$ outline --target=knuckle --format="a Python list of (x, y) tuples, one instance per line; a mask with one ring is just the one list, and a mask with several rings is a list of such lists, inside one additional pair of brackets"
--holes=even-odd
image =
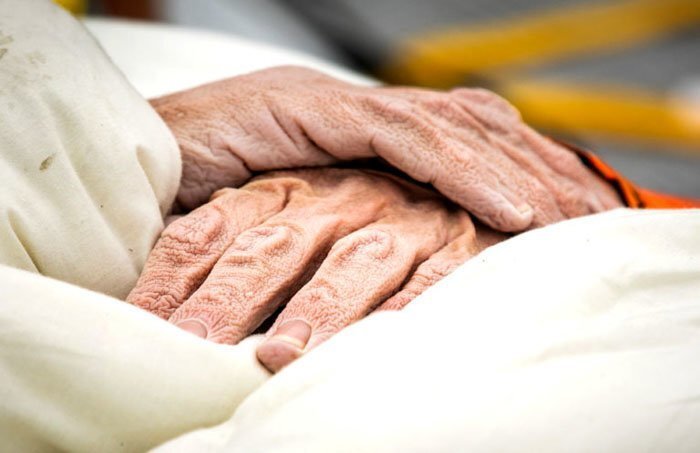
[(457, 263), (438, 262), (427, 264), (421, 265), (411, 277), (404, 287), (401, 292), (404, 293), (412, 299), (423, 293), (426, 289), (435, 284), (449, 274), (457, 267)]
[(310, 196), (314, 194), (314, 186), (310, 181), (313, 174), (306, 170), (297, 169), (292, 171), (285, 170), (268, 172), (263, 175), (259, 176), (244, 186), (245, 192), (260, 197), (271, 197), (289, 201), (290, 197), (301, 194)]
[(390, 298), (378, 307), (378, 311), (393, 310), (399, 310), (403, 308), (407, 305), (421, 293), (412, 289), (404, 289)]
[(511, 104), (507, 100), (488, 90), (478, 88), (468, 89), (462, 88), (453, 90), (449, 93), (457, 100), (461, 100), (462, 104), (482, 122), (490, 128), (496, 130), (505, 131), (520, 123), (522, 119), (519, 111)]
[(467, 99), (478, 104), (487, 105), (504, 113), (519, 115), (518, 111), (505, 99), (494, 92), (490, 90), (482, 88), (458, 88), (448, 92), (451, 94), (464, 99)]
[(130, 295), (127, 301), (131, 304), (147, 311), (163, 319), (168, 319), (179, 306), (176, 296), (172, 294), (155, 291), (138, 291)]
[(456, 97), (448, 93), (446, 93), (437, 98), (433, 102), (433, 111), (438, 115), (448, 120), (453, 124), (460, 128), (463, 133), (471, 133), (473, 139), (486, 140), (487, 138), (481, 126), (478, 122), (462, 105)]
[[(379, 126), (375, 133), (376, 141), (381, 140), (384, 146), (375, 146), (375, 148), (391, 148), (393, 153), (401, 160), (401, 169), (406, 172), (414, 178), (424, 182), (433, 182), (439, 169), (445, 164), (445, 159), (452, 153), (451, 149), (455, 147), (456, 143), (449, 139), (447, 131), (436, 122), (432, 115), (425, 107), (400, 98), (392, 98), (380, 97), (371, 101), (373, 112)], [(381, 151), (377, 151), (380, 156), (384, 157)]]
[(354, 233), (342, 239), (335, 244), (331, 253), (339, 266), (352, 261), (364, 261), (368, 260), (375, 261), (382, 261), (387, 259), (395, 248), (395, 238), (389, 233), (385, 231), (377, 229), (366, 229)]
[(438, 281), (441, 277), (434, 278), (434, 275), (429, 272), (425, 271), (415, 273), (404, 289), (415, 297), (420, 294), (433, 284)]
[(473, 153), (463, 149), (459, 149), (455, 147), (449, 152), (445, 154), (444, 158), (448, 159), (445, 163), (445, 167), (452, 173), (464, 175), (472, 179), (476, 179), (483, 170), (483, 163), (479, 162)]
[(452, 262), (437, 261), (420, 267), (414, 276), (418, 285), (423, 288), (431, 286), (451, 273), (459, 264)]
[(355, 308), (351, 304), (344, 303), (344, 299), (339, 292), (338, 288), (330, 282), (317, 280), (296, 295), (284, 312), (285, 318), (301, 318), (306, 320), (313, 326), (314, 334), (335, 332), (352, 321)]
[(439, 116), (450, 118), (454, 117), (457, 109), (457, 104), (454, 98), (448, 94), (440, 94), (442, 93), (432, 96), (426, 97), (422, 102), (431, 112)]
[(217, 209), (213, 209), (205, 209), (197, 210), (186, 216), (173, 222), (163, 231), (159, 243), (160, 249), (171, 255), (199, 255), (206, 254), (217, 237), (222, 234), (226, 221), (222, 213)]
[(556, 197), (557, 193), (552, 193), (551, 185), (546, 182), (543, 182), (534, 177), (530, 178), (524, 178), (519, 181), (519, 189), (515, 192), (524, 199), (536, 210), (548, 210), (556, 208)]
[(288, 253), (296, 244), (300, 242), (301, 232), (301, 227), (289, 225), (264, 225), (253, 228), (244, 232), (238, 236), (232, 245), (230, 250), (237, 252), (260, 253), (272, 257), (284, 255)]
[(540, 140), (541, 145), (538, 149), (545, 151), (547, 154), (551, 155), (553, 159), (556, 159), (556, 164), (559, 171), (561, 173), (572, 176), (580, 176), (585, 175), (588, 170), (587, 169), (577, 155), (571, 151), (555, 143), (552, 143), (547, 140)]
[(217, 343), (226, 344), (234, 344), (241, 340), (247, 333), (244, 328), (240, 318), (234, 310), (229, 306), (206, 299), (202, 299), (194, 303), (184, 305), (174, 312), (169, 321), (171, 324), (177, 324), (183, 321), (193, 319), (199, 320), (206, 326), (207, 332), (206, 339)]
[(416, 109), (416, 105), (405, 99), (394, 97), (372, 95), (368, 95), (363, 101), (369, 108), (371, 112), (380, 117), (385, 121), (389, 123), (403, 124), (412, 122), (417, 119)]
[(589, 205), (587, 201), (588, 195), (587, 193), (575, 185), (567, 182), (560, 187), (561, 193), (559, 202), (562, 212), (566, 214), (569, 217), (574, 217), (584, 215), (589, 213)]

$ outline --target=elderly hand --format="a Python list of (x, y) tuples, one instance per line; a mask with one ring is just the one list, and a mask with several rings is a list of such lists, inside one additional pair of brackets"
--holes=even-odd
[(372, 171), (327, 168), (270, 173), (256, 179), (239, 189), (223, 189), (214, 194), (210, 202), (169, 225), (156, 245), (135, 288), (126, 300), (200, 336), (221, 343), (234, 344), (252, 332), (286, 303), (269, 332), (267, 341), (258, 348), (258, 357), (264, 365), (275, 371), (346, 326), (376, 309), (398, 309), (460, 264), (504, 237), (484, 227), (475, 228), (468, 214), (433, 192), (389, 175)]
[(225, 187), (238, 186), (251, 177), (252, 172), (333, 164), (337, 161), (379, 156), (418, 181), (427, 182), (490, 226), (501, 231), (519, 231), (564, 219), (597, 212), (622, 205), (615, 192), (605, 183), (583, 166), (574, 153), (542, 136), (524, 124), (515, 108), (492, 93), (478, 89), (458, 89), (447, 93), (407, 88), (361, 87), (345, 83), (312, 70), (293, 67), (279, 67), (221, 81), (153, 100), (152, 104), (174, 133), (182, 150), (183, 176), (177, 202), (187, 210), (203, 204), (215, 190)]

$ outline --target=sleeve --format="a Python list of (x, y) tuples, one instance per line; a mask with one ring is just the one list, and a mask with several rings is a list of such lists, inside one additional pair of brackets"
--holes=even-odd
[(570, 144), (557, 141), (558, 143), (575, 152), (584, 164), (584, 165), (597, 174), (611, 185), (618, 193), (625, 204), (630, 208), (663, 209), (671, 209), (700, 208), (700, 199), (694, 199), (676, 196), (662, 193), (639, 187), (633, 183), (593, 153)]

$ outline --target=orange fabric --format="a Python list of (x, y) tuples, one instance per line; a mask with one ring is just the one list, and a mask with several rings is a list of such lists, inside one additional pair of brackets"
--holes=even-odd
[(661, 193), (638, 187), (594, 154), (593, 153), (565, 143), (558, 142), (575, 152), (587, 167), (594, 171), (600, 176), (611, 184), (618, 192), (620, 196), (627, 206), (633, 208), (664, 209), (700, 208), (700, 199), (692, 199)]
[(700, 200), (680, 197), (656, 192), (647, 189), (639, 188), (637, 190), (643, 202), (645, 208), (669, 209), (696, 208), (700, 208)]

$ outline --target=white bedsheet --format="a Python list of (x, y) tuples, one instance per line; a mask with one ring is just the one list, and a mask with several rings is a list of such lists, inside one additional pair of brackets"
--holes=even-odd
[(160, 451), (325, 452), (461, 451), (504, 452), (690, 452), (700, 448), (700, 210), (670, 212), (621, 210), (566, 222), (517, 237), (484, 252), (428, 291), (401, 313), (384, 313), (359, 322), (264, 384), (243, 403), (229, 422), (213, 429), (192, 433), (165, 445)]

